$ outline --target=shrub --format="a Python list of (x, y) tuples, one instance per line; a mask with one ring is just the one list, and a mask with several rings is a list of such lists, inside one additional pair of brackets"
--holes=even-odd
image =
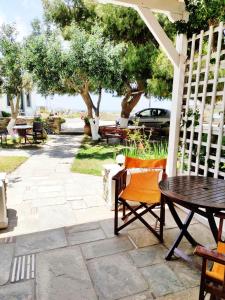
[(2, 115), (2, 117), (11, 117), (11, 114), (7, 112), (3, 111), (1, 111)]

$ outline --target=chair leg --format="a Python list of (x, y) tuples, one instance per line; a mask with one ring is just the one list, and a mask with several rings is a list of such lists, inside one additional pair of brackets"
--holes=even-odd
[(205, 296), (204, 297), (205, 287), (205, 281), (206, 277), (205, 279), (206, 265), (206, 259), (203, 258), (202, 267), (202, 269), (201, 280), (200, 285), (199, 300), (204, 300)]
[(163, 228), (165, 224), (165, 202), (163, 197), (163, 195), (161, 199), (160, 214), (160, 239), (162, 243), (163, 241)]
[(114, 217), (114, 234), (117, 235), (118, 235), (118, 197), (115, 197), (115, 209), (114, 214), (115, 212)]

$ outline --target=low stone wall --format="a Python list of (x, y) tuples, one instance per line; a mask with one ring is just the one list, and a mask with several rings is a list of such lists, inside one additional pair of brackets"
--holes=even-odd
[[(55, 116), (51, 116), (53, 117), (48, 117), (45, 121), (46, 125), (49, 129), (49, 131), (54, 133), (55, 134), (59, 134), (61, 130), (62, 118)], [(33, 117), (29, 117), (19, 116), (16, 121), (16, 125), (24, 124), (31, 125), (32, 127), (34, 119)], [(5, 130), (10, 120), (10, 117), (0, 117), (0, 130)]]
[(47, 127), (51, 130), (49, 131), (51, 131), (56, 134), (59, 134), (61, 130), (62, 118), (55, 116), (51, 116), (53, 117), (48, 117), (45, 122), (46, 122)]

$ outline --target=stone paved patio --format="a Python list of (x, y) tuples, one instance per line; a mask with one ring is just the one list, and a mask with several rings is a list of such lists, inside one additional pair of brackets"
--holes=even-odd
[[(113, 233), (113, 213), (106, 208), (101, 197), (102, 189), (102, 178), (93, 176), (74, 174), (69, 171), (74, 152), (80, 143), (80, 137), (72, 136), (61, 136), (51, 139), (43, 150), (35, 151), (27, 161), (10, 176), (10, 183), (8, 192), (9, 228), (0, 232), (0, 300), (92, 300), (96, 299), (147, 300), (151, 299), (172, 300), (184, 299), (191, 300), (198, 300), (198, 288), (200, 276), (198, 272), (192, 269), (179, 258), (167, 263), (164, 259), (165, 254), (177, 234), (177, 228), (170, 214), (166, 211), (165, 244), (159, 244), (155, 237), (138, 222), (129, 226), (116, 238)], [(214, 243), (210, 232), (206, 227), (193, 220), (190, 228), (200, 243), (213, 247)], [(189, 254), (194, 251), (184, 239), (181, 245), (182, 249)], [(181, 218), (185, 218), (185, 213), (180, 211)]]

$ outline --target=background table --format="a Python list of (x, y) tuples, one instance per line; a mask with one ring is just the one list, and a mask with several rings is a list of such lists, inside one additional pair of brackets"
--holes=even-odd
[(33, 126), (29, 125), (16, 125), (12, 128), (15, 129), (17, 131), (20, 138), (24, 138), (25, 140), (25, 144), (27, 141), (27, 130), (29, 130), (33, 128)]
[[(159, 185), (162, 195), (162, 202), (166, 202), (176, 223), (180, 229), (180, 233), (165, 258), (169, 260), (178, 246), (184, 235), (190, 243), (194, 246), (198, 244), (188, 231), (188, 227), (195, 213), (196, 213), (208, 219), (208, 222), (215, 240), (217, 241), (218, 230), (214, 218), (214, 214), (220, 211), (225, 211), (225, 181), (221, 179), (217, 179), (213, 178), (196, 176), (179, 176), (175, 177), (172, 177), (160, 182)], [(184, 223), (183, 224), (179, 217), (174, 206), (174, 202), (186, 208), (190, 211)]]

